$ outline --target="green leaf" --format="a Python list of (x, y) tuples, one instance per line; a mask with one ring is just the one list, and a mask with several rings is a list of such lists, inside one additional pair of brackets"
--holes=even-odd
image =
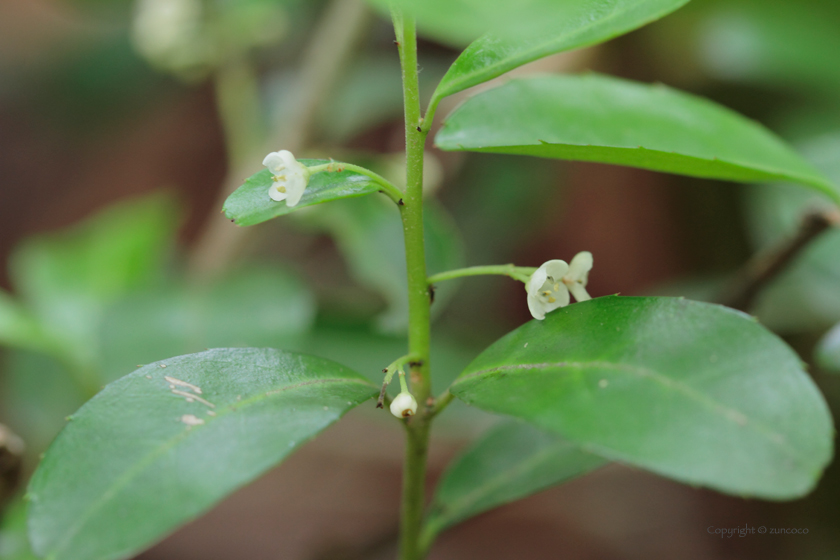
[(643, 26), (670, 13), (686, 4), (688, 0), (569, 0), (556, 2), (555, 23), (547, 35), (517, 39), (507, 39), (494, 34), (485, 35), (470, 45), (453, 64), (438, 86), (434, 96), (433, 104), (445, 97), (489, 80), (524, 64), (552, 54), (598, 44)]
[(20, 348), (38, 350), (48, 350), (53, 346), (52, 342), (42, 329), (37, 319), (11, 296), (0, 289), (0, 344)]
[(238, 270), (212, 282), (198, 285), (181, 283), (129, 297), (111, 307), (104, 317), (101, 330), (101, 368), (104, 380), (111, 381), (138, 365), (155, 361), (162, 356), (181, 355), (216, 347), (286, 347), (312, 326), (316, 310), (314, 297), (300, 279), (282, 267), (252, 265)]
[(32, 552), (27, 538), (26, 519), (27, 507), (23, 500), (18, 499), (4, 511), (0, 525), (0, 560), (38, 560)]
[[(657, 14), (657, 8), (642, 4), (660, 3), (659, 14), (663, 15), (687, 2), (687, 0), (668, 1), (664, 0), (560, 0), (398, 0), (391, 2), (384, 0), (368, 0), (386, 14), (390, 3), (414, 15), (421, 33), (453, 46), (463, 46), (490, 31), (499, 38), (515, 40), (529, 40), (535, 36), (546, 37), (552, 34), (567, 36), (574, 34), (583, 35), (582, 45), (600, 42), (630, 30), (656, 18), (642, 14)], [(634, 19), (641, 20), (637, 25), (630, 24)], [(669, 3), (675, 6), (669, 9)]]
[(50, 354), (23, 350), (12, 350), (4, 353), (2, 362), (3, 372), (0, 389), (0, 406), (11, 425), (16, 426), (17, 430), (26, 443), (29, 455), (36, 456), (46, 449), (65, 424), (65, 418), (79, 408), (92, 395), (84, 384), (78, 382), (68, 365), (59, 361)]
[[(316, 173), (312, 175), (300, 201), (296, 206), (289, 208), (284, 201), (277, 202), (271, 199), (267, 193), (272, 183), (272, 174), (267, 168), (252, 176), (227, 199), (223, 207), (226, 217), (240, 226), (249, 226), (261, 223), (305, 207), (341, 199), (357, 197), (379, 192), (381, 188), (367, 176), (349, 171)], [(309, 167), (329, 163), (327, 160), (300, 159), (299, 162)]]
[(440, 149), (504, 153), (617, 164), (692, 176), (740, 181), (788, 180), (812, 186), (840, 202), (840, 191), (774, 135), (756, 123), (711, 102), (661, 85), (645, 85), (599, 75), (549, 76), (516, 80), (471, 98), (449, 116), (435, 140)]
[[(326, 100), (318, 120), (318, 127), (333, 143), (346, 143), (356, 136), (381, 125), (403, 117), (403, 97), (400, 62), (391, 52), (367, 55), (347, 69), (340, 88), (334, 88)], [(443, 77), (451, 60), (448, 54), (433, 58), (424, 57), (420, 99), (423, 106), (427, 104), (435, 84)], [(294, 97), (289, 94), (286, 98), (292, 104)], [(400, 179), (405, 181), (403, 164)], [(369, 166), (355, 159), (354, 163)], [(371, 169), (377, 171), (374, 160)], [(295, 110), (289, 106), (288, 111)], [(387, 180), (393, 178), (386, 175)]]
[(827, 406), (796, 355), (783, 342), (745, 314), (714, 305), (669, 298), (609, 297), (576, 304), (550, 313), (544, 321), (532, 321), (503, 337), (472, 362), (450, 389), (461, 400), (489, 411), (511, 415), (560, 435), (603, 457), (641, 467), (686, 483), (707, 486), (728, 493), (772, 499), (791, 499), (810, 491), (832, 455), (832, 423)]
[(604, 459), (581, 450), (579, 446), (555, 435), (518, 422), (506, 422), (494, 428), (460, 454), (448, 467), (437, 487), (424, 530), (424, 537), (430, 540), (442, 530), (468, 518), (503, 504), (517, 500), (595, 469), (607, 463)]
[(840, 374), (840, 324), (838, 324), (826, 334), (817, 347), (817, 361), (819, 365), (827, 370)]
[(170, 197), (159, 194), (113, 205), (80, 224), (61, 232), (29, 239), (16, 248), (11, 261), (11, 275), (24, 303), (38, 321), (46, 334), (63, 345), (62, 358), (84, 368), (92, 367), (95, 357), (97, 331), (104, 308), (110, 303), (130, 292), (147, 288), (161, 280), (165, 261), (170, 252), (177, 223), (177, 212)]
[[(206, 352), (168, 359), (139, 369), (108, 386), (79, 410), (49, 449), (30, 483), (30, 535), (35, 552), (55, 560), (107, 560), (129, 557), (206, 510), (223, 497), (271, 468), (354, 406), (376, 395), (379, 389), (359, 375), (334, 362), (315, 357), (267, 349), (215, 349)], [(198, 393), (184, 382), (200, 388)]]
[[(386, 300), (389, 308), (377, 318), (377, 324), (383, 331), (393, 332), (406, 330), (408, 319), (407, 281), (405, 265), (405, 246), (398, 212), (390, 200), (383, 198), (366, 198), (320, 208), (318, 213), (307, 216), (311, 223), (331, 233), (348, 263), (351, 273), (358, 282), (379, 292)], [(443, 207), (430, 198), (424, 201), (424, 227), (427, 267), (430, 275), (463, 266), (464, 252), (458, 228)], [(432, 313), (440, 313), (454, 293), (458, 283), (443, 283), (436, 292)]]
[(694, 41), (701, 65), (717, 79), (760, 84), (799, 90), (811, 90), (835, 98), (840, 84), (840, 69), (834, 55), (840, 51), (840, 37), (836, 31), (840, 21), (840, 13), (833, 2), (763, 2), (732, 0), (716, 4), (710, 3), (705, 6), (696, 32), (688, 34), (681, 30), (682, 36)]

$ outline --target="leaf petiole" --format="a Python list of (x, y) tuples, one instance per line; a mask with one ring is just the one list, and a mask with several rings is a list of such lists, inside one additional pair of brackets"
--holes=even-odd
[(363, 167), (347, 163), (331, 161), (330, 163), (308, 167), (310, 174), (325, 172), (335, 172), (350, 171), (364, 175), (370, 178), (382, 188), (382, 192), (394, 201), (398, 206), (402, 206), (404, 194), (401, 190), (386, 179), (380, 175)]
[(504, 275), (527, 284), (530, 277), (537, 269), (533, 267), (518, 267), (512, 264), (506, 264), (504, 265), (498, 265), (476, 266), (452, 270), (436, 274), (426, 278), (429, 285), (442, 281), (470, 276), (491, 275)]

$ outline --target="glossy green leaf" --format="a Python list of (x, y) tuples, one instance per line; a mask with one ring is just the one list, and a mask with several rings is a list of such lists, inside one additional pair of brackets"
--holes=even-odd
[(257, 477), (343, 415), (350, 408), (376, 395), (379, 389), (354, 372), (334, 362), (315, 357), (267, 349), (218, 349), (169, 359), (142, 367), (108, 386), (79, 410), (49, 449), (30, 483), (30, 535), (35, 552), (55, 560), (108, 560), (129, 557), (198, 515), (229, 493)]
[(468, 518), (503, 504), (517, 500), (591, 471), (607, 463), (605, 459), (584, 451), (578, 446), (558, 436), (518, 422), (506, 422), (494, 428), (460, 454), (448, 467), (437, 487), (424, 528), (425, 539), (431, 539), (442, 530)]
[[(313, 213), (306, 217), (312, 223), (333, 235), (355, 278), (359, 283), (375, 290), (383, 296), (389, 308), (377, 318), (377, 324), (385, 332), (405, 331), (408, 320), (407, 282), (405, 263), (405, 246), (398, 211), (388, 199), (371, 197), (322, 207), (317, 214)], [(427, 266), (430, 275), (463, 266), (463, 248), (458, 228), (443, 207), (427, 198), (424, 209), (424, 219)], [(440, 313), (454, 293), (458, 283), (443, 283), (436, 292), (432, 313)]]
[(547, 35), (509, 39), (493, 34), (485, 35), (471, 44), (457, 59), (439, 84), (434, 95), (435, 101), (491, 79), (527, 63), (552, 54), (597, 44), (643, 26), (685, 5), (689, 0), (567, 0), (558, 2), (552, 15), (556, 23)]
[[(300, 201), (296, 206), (289, 208), (284, 201), (277, 202), (271, 199), (267, 193), (272, 183), (272, 174), (267, 168), (252, 176), (227, 199), (223, 209), (227, 218), (240, 226), (249, 226), (261, 223), (305, 207), (341, 199), (357, 197), (379, 192), (380, 187), (367, 176), (349, 171), (316, 173), (312, 175)], [(301, 163), (307, 166), (315, 166), (330, 162), (326, 160), (300, 159)]]
[(512, 415), (562, 436), (606, 458), (634, 465), (691, 484), (707, 486), (724, 492), (773, 499), (791, 499), (811, 490), (831, 457), (833, 426), (827, 406), (794, 352), (749, 316), (720, 306), (669, 298), (607, 297), (568, 306), (548, 314), (544, 321), (531, 321), (497, 341), (471, 363), (450, 389), (458, 398), (488, 411)]
[(200, 284), (176, 284), (129, 297), (111, 307), (103, 319), (100, 337), (101, 372), (104, 380), (111, 381), (140, 364), (152, 362), (163, 356), (181, 355), (216, 347), (273, 347), (288, 348), (290, 343), (310, 329), (315, 317), (316, 307), (313, 295), (298, 277), (282, 266), (246, 266), (211, 282)]
[(788, 180), (812, 186), (840, 202), (840, 191), (774, 135), (756, 123), (711, 102), (661, 85), (645, 85), (599, 75), (551, 76), (514, 80), (503, 86), (476, 95), (450, 115), (435, 140), (440, 149), (504, 153), (617, 164), (693, 176), (740, 181)]
[(832, 329), (826, 335), (819, 344), (817, 351), (817, 360), (821, 367), (833, 372), (840, 373), (840, 323)]

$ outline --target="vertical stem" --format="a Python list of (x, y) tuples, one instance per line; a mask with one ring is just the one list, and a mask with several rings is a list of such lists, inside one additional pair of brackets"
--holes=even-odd
[(401, 516), (400, 560), (419, 560), (422, 556), (419, 544), (425, 501), (425, 483), (430, 417), (425, 403), (431, 394), (429, 370), (430, 338), (430, 302), (427, 284), (423, 226), (423, 163), (426, 132), (421, 128), (422, 122), (420, 105), (415, 22), (414, 18), (393, 9), (392, 14), (402, 70), (405, 116), (407, 189), (401, 212), (404, 231), (408, 285), (409, 313), (409, 352), (419, 357), (420, 365), (411, 368), (411, 388), (419, 404), (418, 413), (406, 422), (407, 433)]

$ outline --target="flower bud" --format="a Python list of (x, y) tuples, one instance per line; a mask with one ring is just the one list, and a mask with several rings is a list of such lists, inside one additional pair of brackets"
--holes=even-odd
[(392, 402), (390, 406), (390, 410), (393, 415), (399, 418), (406, 418), (415, 414), (417, 409), (417, 401), (411, 393), (403, 391)]

